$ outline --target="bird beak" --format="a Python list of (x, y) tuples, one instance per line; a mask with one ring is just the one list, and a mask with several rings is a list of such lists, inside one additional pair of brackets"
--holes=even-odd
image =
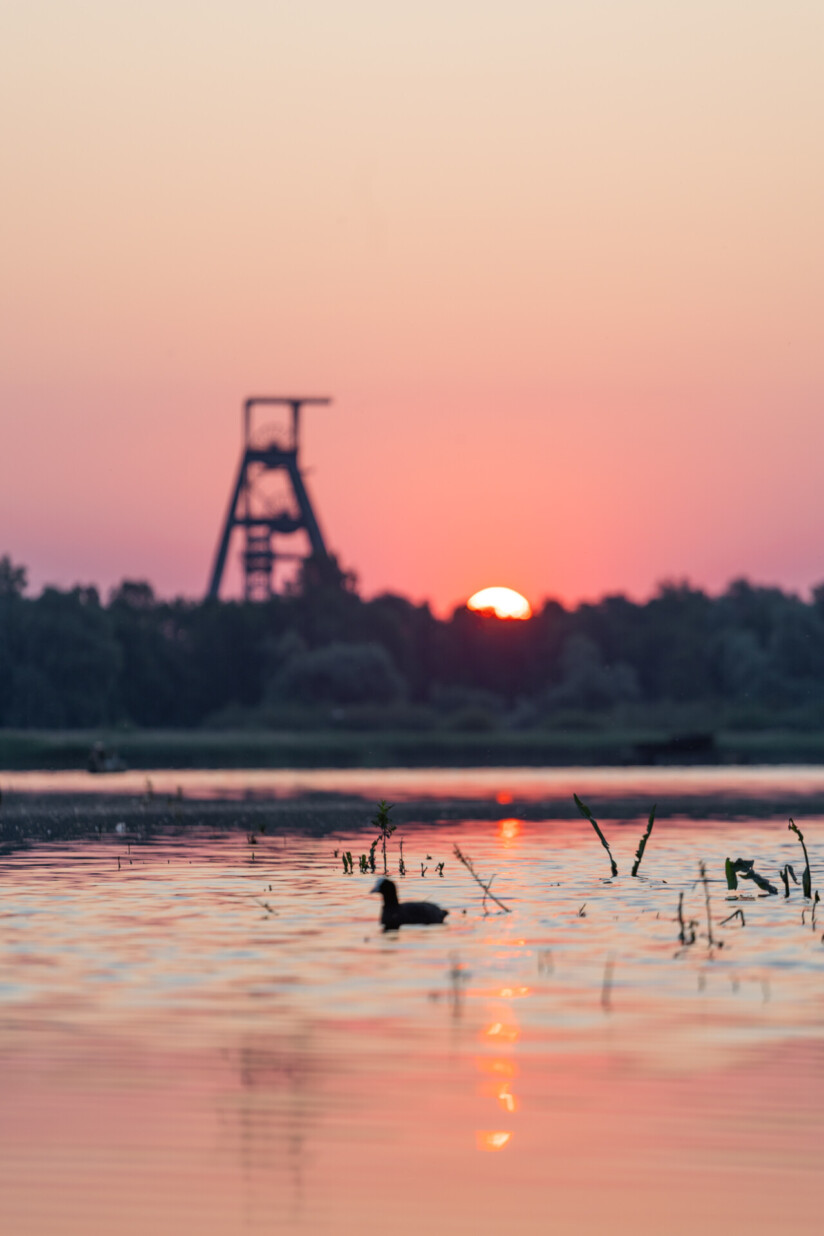
[(370, 893), (380, 892), (383, 884), (383, 878), (376, 880), (376, 882), (370, 890)]

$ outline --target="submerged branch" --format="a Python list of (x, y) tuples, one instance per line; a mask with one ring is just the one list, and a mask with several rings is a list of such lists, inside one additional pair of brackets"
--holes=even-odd
[(472, 877), (484, 891), (484, 909), (487, 896), (493, 901), (505, 912), (511, 912), (511, 908), (507, 906), (490, 891), (490, 886), (492, 881), (495, 877), (494, 875), (486, 882), (478, 875), (471, 860), (461, 852), (460, 848), (456, 844), (453, 848), (456, 857), (467, 869)]

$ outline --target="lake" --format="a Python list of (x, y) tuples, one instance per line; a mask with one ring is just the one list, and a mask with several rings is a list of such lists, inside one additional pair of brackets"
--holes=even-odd
[[(824, 785), (822, 770), (715, 770), (587, 770), (305, 774), (291, 781), (279, 774), (150, 774), (155, 791), (223, 801), (221, 824), (189, 801), (185, 818), (145, 827), (123, 808), (144, 783), (93, 781), (107, 791), (105, 809), (80, 837), (91, 788), (31, 774), (2, 774), (6, 809), (30, 792), (35, 815), (47, 791), (77, 797), (74, 830), (6, 844), (0, 856), (0, 1034), (4, 1100), (0, 1109), (0, 1231), (10, 1234), (236, 1232), (652, 1233), (818, 1231), (822, 1192), (819, 1162), (824, 1130), (824, 911), (813, 929), (810, 903), (791, 881), (788, 899), (777, 871), (789, 862), (800, 880), (804, 856), (785, 816), (725, 819), (710, 808), (746, 791), (770, 802)], [(375, 830), (304, 831), (267, 817), (266, 795), (333, 792), (402, 799), (407, 816), (387, 845), (387, 863), (404, 899), (431, 899), (451, 911), (444, 926), (381, 932), (374, 874), (357, 870)], [(629, 874), (647, 816), (609, 819), (610, 797), (675, 793), (681, 777), (707, 806), (703, 818), (657, 820), (636, 879)], [(594, 795), (619, 876), (586, 819), (521, 817), (507, 802), (537, 802), (572, 790)], [(499, 818), (430, 819), (439, 798), (495, 801)], [(729, 892), (724, 871), (726, 857), (751, 859), (780, 895), (766, 895), (748, 880)], [(824, 851), (824, 820), (800, 818), (817, 888)], [(262, 797), (254, 829), (239, 826), (234, 804), (248, 791)], [(456, 844), (510, 910), (489, 903), (453, 851)], [(344, 875), (341, 854), (353, 853), (355, 874)], [(407, 875), (397, 874), (401, 839)]]

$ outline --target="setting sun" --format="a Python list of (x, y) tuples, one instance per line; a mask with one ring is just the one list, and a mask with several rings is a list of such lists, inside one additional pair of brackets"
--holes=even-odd
[(507, 587), (493, 586), (481, 590), (472, 595), (467, 602), (467, 608), (476, 611), (492, 611), (497, 618), (526, 619), (530, 618), (532, 613), (530, 605), (526, 598), (516, 591)]

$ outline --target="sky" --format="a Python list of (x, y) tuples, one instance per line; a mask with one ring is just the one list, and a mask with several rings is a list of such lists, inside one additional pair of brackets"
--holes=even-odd
[(824, 9), (819, 0), (525, 0), (386, 4), (384, 0), (151, 0), (125, 6), (99, 0), (5, 0), (0, 17), (0, 83), (3, 228), (0, 232), (0, 552), (27, 566), (33, 587), (150, 579), (161, 595), (203, 594), (239, 453), (241, 401), (249, 394), (331, 395), (332, 406), (306, 411), (302, 461), (327, 543), (358, 576), (364, 595), (397, 590), (442, 612), (488, 584), (515, 587), (535, 605), (550, 595), (571, 604), (612, 592), (649, 596), (663, 579), (688, 579), (715, 592), (740, 575), (802, 591), (824, 579), (824, 73)]

